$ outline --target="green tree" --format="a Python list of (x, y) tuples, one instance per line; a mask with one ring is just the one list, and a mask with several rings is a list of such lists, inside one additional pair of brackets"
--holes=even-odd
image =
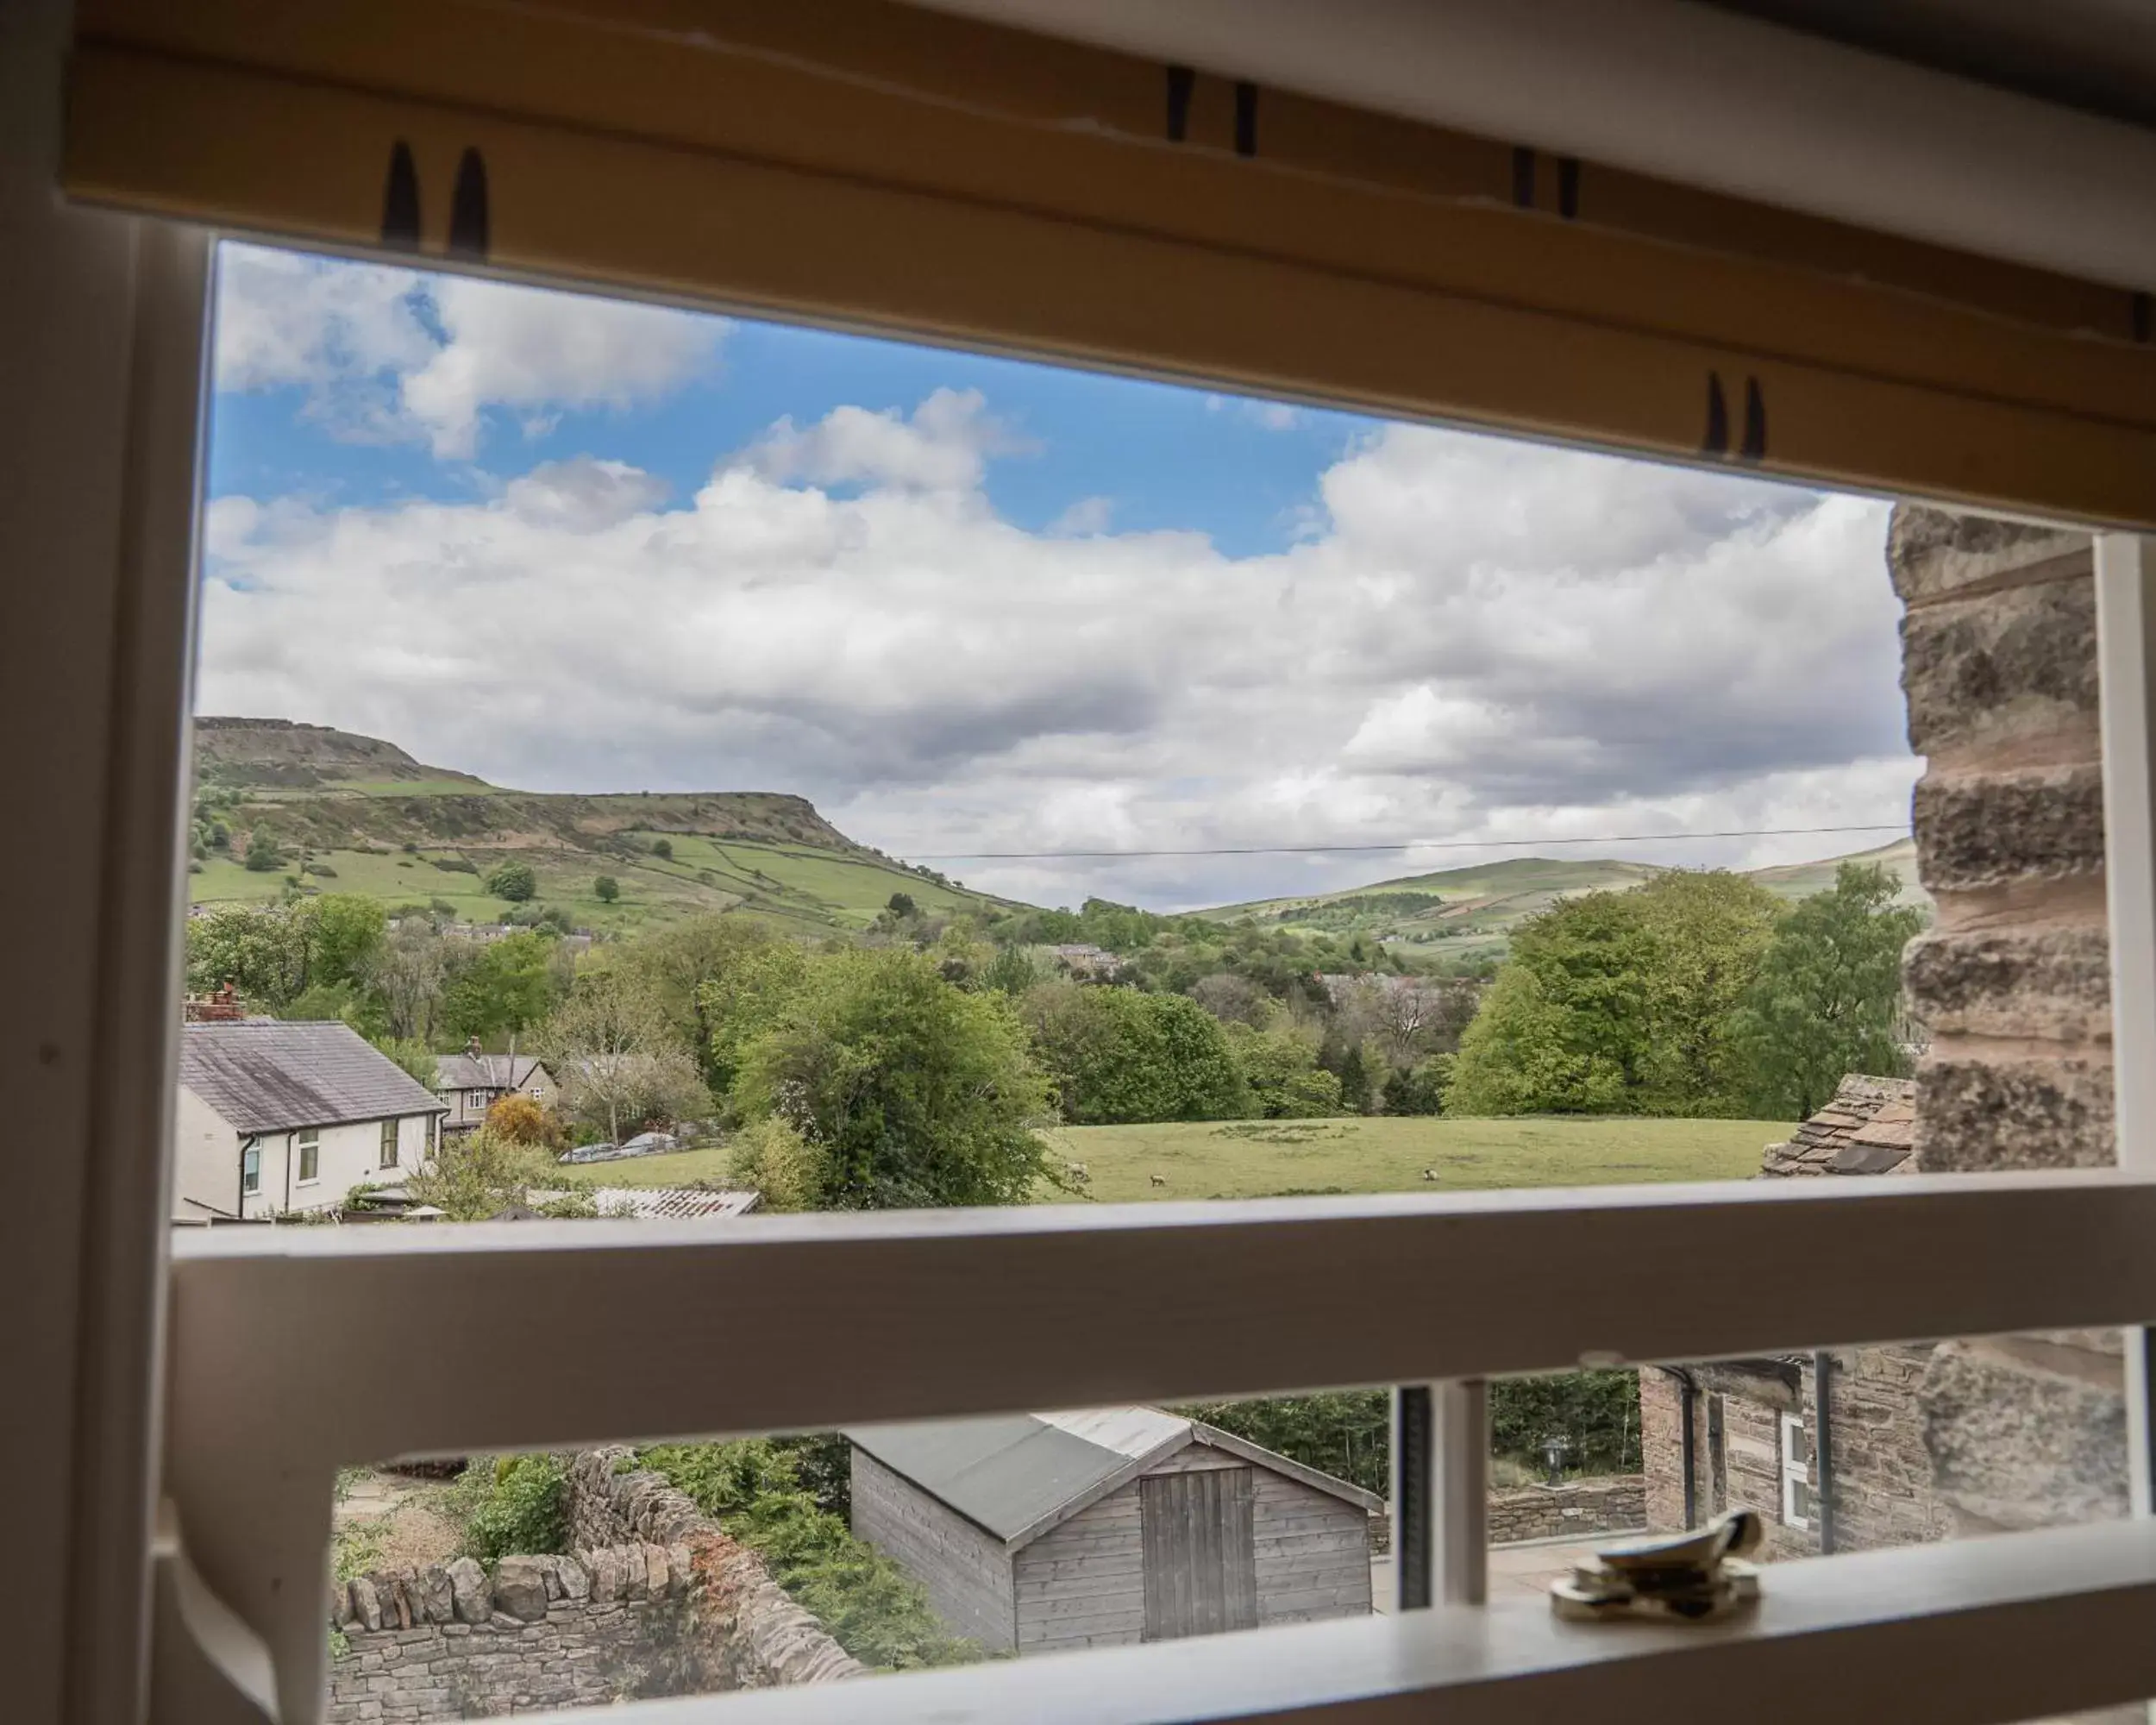
[(485, 882), (487, 890), (495, 896), (516, 903), (520, 903), (533, 898), (538, 890), (535, 871), (526, 863), (511, 861), (499, 863), (486, 876)]
[(686, 1023), (705, 1063), (706, 1076), (715, 1094), (726, 1095), (736, 1079), (746, 1048), (776, 1023), (807, 975), (811, 957), (801, 945), (757, 924), (711, 917), (635, 944), (628, 956), (630, 964), (645, 967), (677, 1024)]
[(1243, 1118), (1255, 1108), (1222, 1025), (1195, 1002), (1183, 996), (1146, 994), (1132, 988), (1091, 987), (1061, 982), (1040, 984), (1025, 996), (1021, 1007), (1043, 1062), (1055, 1082), (1063, 1118), (1073, 1125)]
[(281, 849), (269, 834), (258, 829), (251, 836), (244, 857), (244, 868), (250, 872), (276, 872), (284, 866), (285, 857)]
[(595, 896), (603, 903), (611, 905), (618, 899), (620, 893), (618, 882), (614, 876), (599, 875), (594, 883)]
[(1745, 1082), (1733, 1053), (1731, 1034), (1736, 1009), (1758, 975), (1783, 906), (1758, 881), (1727, 871), (1669, 870), (1634, 892), (1653, 946), (1648, 1008), (1648, 1046), (1640, 1065), (1639, 1112), (1682, 1116), (1734, 1115), (1741, 1111)]
[(595, 969), (578, 975), (567, 995), (539, 1028), (534, 1042), (561, 1082), (566, 1111), (588, 1126), (603, 1126), (611, 1141), (620, 1142), (624, 1126), (678, 1119), (707, 1106), (710, 1099), (692, 1058), (648, 984), (624, 968)]
[(349, 895), (327, 894), (272, 906), (222, 905), (186, 925), (187, 984), (191, 989), (209, 993), (229, 982), (245, 997), (281, 1012), (311, 989), (363, 984), (370, 963), (385, 939), (385, 915), (374, 901)]
[(734, 1185), (760, 1193), (763, 1209), (778, 1213), (815, 1209), (823, 1200), (829, 1171), (828, 1157), (786, 1119), (773, 1114), (750, 1122), (734, 1134), (730, 1147), (726, 1176)]
[(1447, 1112), (1455, 1113), (1639, 1113), (1689, 1115), (1733, 1114), (1741, 1108), (1743, 1083), (1729, 1043), (1737, 1005), (1756, 976), (1772, 935), (1775, 902), (1756, 884), (1727, 874), (1670, 872), (1629, 893), (1593, 893), (1562, 902), (1520, 925), (1514, 936), (1511, 955), (1462, 1038)]
[(913, 918), (918, 913), (916, 902), (909, 893), (900, 890), (891, 894), (885, 908), (893, 919)]
[(1006, 996), (964, 991), (944, 981), (932, 958), (904, 948), (837, 951), (816, 959), (769, 1026), (743, 1049), (732, 1097), (745, 1118), (781, 1117), (827, 1161), (820, 1208), (871, 1208), (1010, 1203), (1029, 1196), (1047, 1157), (1038, 1127), (1050, 1115), (1046, 1082), (1031, 1059), (1024, 1029)]
[(1022, 995), (1040, 980), (1040, 970), (1029, 948), (1014, 941), (997, 944), (994, 957), (979, 974), (980, 987), (993, 989), (1015, 998)]
[(1238, 1021), (1227, 1025), (1227, 1034), (1259, 1116), (1273, 1120), (1338, 1115), (1344, 1107), (1338, 1076), (1317, 1065), (1318, 1044), (1315, 1036), (1290, 1022), (1276, 1022), (1261, 1032)]
[(404, 1182), (416, 1201), (441, 1208), (450, 1220), (483, 1220), (526, 1200), (531, 1189), (555, 1177), (555, 1159), (541, 1146), (522, 1143), (483, 1127), (458, 1137), (445, 1137), (424, 1170), (407, 1176)]
[(674, 854), (674, 849), (669, 839), (661, 837), (653, 842), (650, 848), (651, 856), (662, 860), (672, 860)]
[(543, 1019), (551, 1006), (555, 936), (530, 932), (511, 934), (482, 946), (454, 969), (442, 988), (439, 1022), (443, 1032), (460, 1040), (474, 1036), (485, 1039), (505, 1033), (520, 1034)]
[(1732, 1035), (1750, 1107), (1759, 1118), (1802, 1120), (1825, 1105), (1845, 1075), (1905, 1076), (1910, 1061), (1896, 1032), (1902, 1005), (1901, 953), (1926, 919), (1921, 909), (1895, 904), (1900, 884), (1883, 867), (1844, 862), (1833, 888), (1802, 900), (1783, 919), (1758, 974), (1735, 1014)]
[(431, 1090), (435, 1087), (437, 1071), (436, 1057), (429, 1044), (423, 1040), (384, 1034), (370, 1038), (373, 1046), (417, 1082)]

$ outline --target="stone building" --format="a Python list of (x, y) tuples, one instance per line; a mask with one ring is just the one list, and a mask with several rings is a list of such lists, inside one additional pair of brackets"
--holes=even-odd
[[(1921, 1345), (1838, 1351), (1642, 1370), (1640, 1386), (1646, 1521), (1656, 1531), (1675, 1530), (1735, 1507), (1753, 1509), (1766, 1524), (1770, 1554), (1782, 1558), (1923, 1542), (1948, 1535), (1952, 1514), (1934, 1490), (1919, 1393), (1933, 1349)], [(1912, 1081), (1849, 1075), (1829, 1105), (1802, 1124), (1788, 1142), (1765, 1146), (1760, 1178), (1855, 1177), (1911, 1174), (1915, 1087)]]
[[(1892, 516), (1886, 560), (1905, 612), (1902, 631), (1910, 746), (1927, 762), (1913, 804), (1919, 875), (1936, 903), (1936, 923), (1906, 951), (1903, 974), (1910, 1009), (1934, 1036), (1915, 1076), (1908, 1154), (1886, 1168), (1829, 1167), (1828, 1172), (1994, 1171), (2103, 1166), (2115, 1162), (2099, 678), (2092, 545), (2087, 536), (1902, 505)], [(2124, 1516), (2129, 1505), (2122, 1342), (2115, 1332), (1946, 1339), (1926, 1348), (1858, 1350), (1858, 1371), (1834, 1371), (1828, 1406), (1839, 1549), (1879, 1537), (1846, 1492), (1853, 1422), (1843, 1408), (1844, 1383), (1877, 1398), (1896, 1451), (1915, 1463), (1908, 1436), (1920, 1438), (1930, 1502), (1885, 1523), (1936, 1538)], [(1766, 1444), (1749, 1409), (1776, 1406), (1776, 1474), (1798, 1467), (1780, 1444), (1816, 1440), (1816, 1356), (1787, 1359), (1737, 1382), (1692, 1367), (1694, 1469), (1683, 1469), (1684, 1379), (1665, 1371), (1642, 1374), (1650, 1522), (1671, 1527), (1684, 1516), (1683, 1481), (1691, 1478), (1695, 1513), (1714, 1506), (1698, 1462), (1710, 1397), (1739, 1389), (1746, 1444)], [(1816, 1548), (1803, 1529), (1777, 1525), (1777, 1551)], [(1741, 1466), (1725, 1489), (1764, 1493)], [(1779, 1159), (1806, 1163), (1812, 1147), (1793, 1139)], [(1732, 1434), (1725, 1401), (1721, 1444), (1727, 1458)]]

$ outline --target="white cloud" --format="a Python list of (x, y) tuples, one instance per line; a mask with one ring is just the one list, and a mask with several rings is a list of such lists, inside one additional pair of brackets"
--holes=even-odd
[(1088, 496), (1075, 502), (1061, 511), (1046, 530), (1050, 537), (1084, 537), (1099, 536), (1108, 531), (1113, 515), (1113, 500), (1106, 496)]
[[(1013, 442), (977, 394), (939, 392), (907, 416), (848, 407), (805, 429), (783, 423), (672, 507), (656, 480), (617, 461), (542, 466), (481, 501), (339, 509), (226, 498), (212, 507), (201, 682), (204, 710), (307, 718), (389, 737), (423, 758), (530, 788), (690, 787), (799, 790), (854, 835), (899, 853), (1423, 842), (1404, 855), (943, 865), (975, 883), (1053, 903), (1090, 892), (1176, 905), (1312, 889), (1476, 859), (1463, 844), (1641, 833), (1902, 820), (1915, 768), (1902, 739), (1895, 605), (1883, 566), (1883, 505), (1403, 426), (1374, 435), (1326, 471), (1311, 534), (1282, 554), (1229, 559), (1197, 533), (1025, 532), (996, 517), (977, 487), (986, 457)], [(1860, 847), (1863, 836), (1622, 849), (1644, 859), (1752, 864)]]
[(723, 320), (663, 308), (395, 268), (354, 265), (229, 242), (221, 248), (214, 360), (217, 388), (241, 392), (296, 385), (307, 392), (310, 413), (342, 436), (372, 441), (424, 441), (441, 459), (471, 460), (492, 408), (505, 410), (527, 438), (550, 431), (561, 410), (630, 407), (661, 398), (706, 367), (724, 333)]
[(780, 421), (745, 455), (743, 466), (766, 478), (781, 482), (798, 480), (824, 486), (859, 484), (928, 491), (963, 492), (978, 487), (991, 455), (1025, 453), (1032, 448), (988, 412), (981, 391), (935, 390), (907, 418), (893, 409), (879, 412), (842, 405), (805, 430), (788, 419)]

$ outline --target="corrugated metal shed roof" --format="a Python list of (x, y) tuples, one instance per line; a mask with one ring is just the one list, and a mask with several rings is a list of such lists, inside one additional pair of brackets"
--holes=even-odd
[[(699, 1188), (648, 1188), (621, 1186), (603, 1186), (589, 1188), (602, 1217), (649, 1219), (693, 1219), (711, 1217), (736, 1217), (749, 1214), (761, 1205), (761, 1193), (752, 1189), (720, 1190)], [(566, 1189), (533, 1190), (530, 1195), (534, 1202), (545, 1202), (567, 1195)]]
[(1106, 1493), (1196, 1441), (1214, 1446), (1374, 1511), (1382, 1504), (1371, 1494), (1203, 1424), (1151, 1407), (1116, 1408), (848, 1428), (843, 1434), (856, 1446), (995, 1536), (1015, 1546), (1030, 1541)]
[(435, 1095), (342, 1022), (251, 1020), (186, 1024), (182, 1030), (179, 1082), (235, 1128), (250, 1132), (327, 1126), (444, 1112)]

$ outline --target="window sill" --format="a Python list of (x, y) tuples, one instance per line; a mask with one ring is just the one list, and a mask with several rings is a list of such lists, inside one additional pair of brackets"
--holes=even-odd
[(1755, 1725), (1803, 1719), (1891, 1717), (1908, 1725), (1984, 1725), (2136, 1700), (2156, 1691), (2156, 1642), (2145, 1631), (2156, 1602), (2156, 1523), (2140, 1521), (1772, 1565), (1757, 1613), (1710, 1627), (1558, 1622), (1539, 1599), (1311, 1625), (1153, 1646), (1056, 1655), (845, 1684), (637, 1703), (617, 1716), (623, 1725), (836, 1725), (874, 1717), (881, 1725), (1154, 1725), (1160, 1721), (1326, 1718), (1373, 1725), (1443, 1717), (1449, 1725), (1520, 1725), (1554, 1719), (1682, 1717), (1701, 1697), (1738, 1697)]

